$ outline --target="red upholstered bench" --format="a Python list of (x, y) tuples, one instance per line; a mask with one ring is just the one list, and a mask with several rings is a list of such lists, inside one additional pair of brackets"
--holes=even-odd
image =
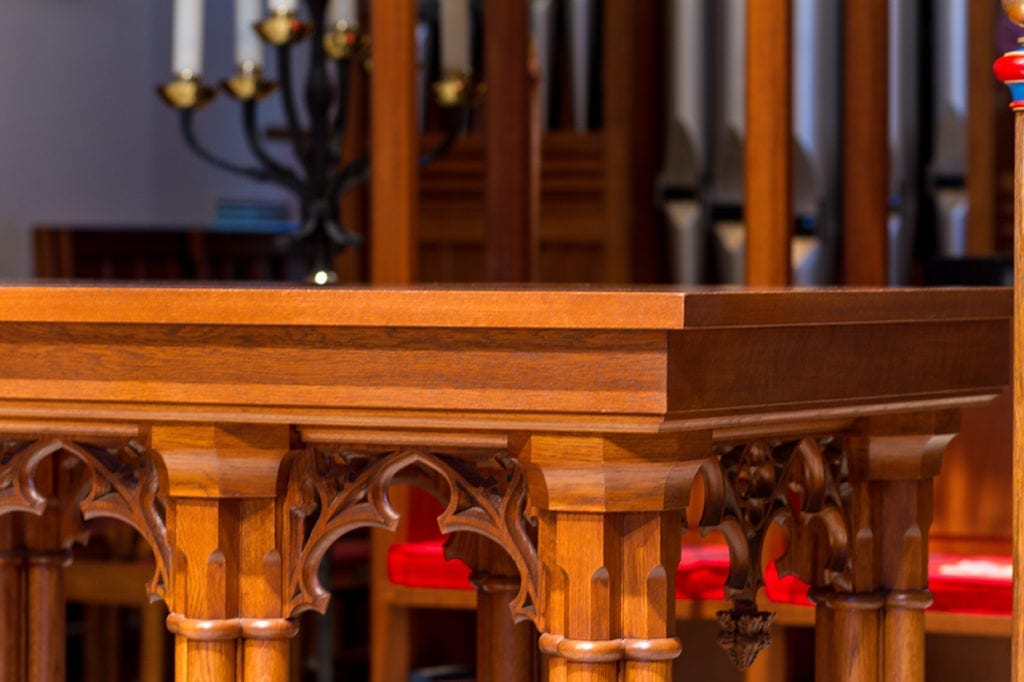
[[(936, 553), (929, 560), (929, 581), (935, 600), (931, 610), (946, 612), (1010, 616), (1012, 609), (1012, 570), (1010, 556), (962, 556)], [(473, 590), (469, 580), (470, 570), (462, 561), (445, 561), (442, 539), (392, 545), (388, 557), (388, 576), (393, 583), (410, 587)], [(681, 600), (708, 601), (723, 599), (723, 585), (728, 573), (728, 550), (722, 545), (684, 546), (676, 576), (676, 597)], [(770, 562), (765, 575), (765, 592), (770, 602), (810, 606), (806, 584), (793, 576), (779, 577), (774, 564)]]

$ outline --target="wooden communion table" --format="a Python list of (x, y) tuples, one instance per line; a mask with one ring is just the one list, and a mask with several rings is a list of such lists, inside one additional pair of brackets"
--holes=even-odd
[[(505, 604), (537, 625), (551, 680), (668, 680), (682, 646), (674, 637), (673, 580), (689, 487), (700, 470), (708, 490), (702, 525), (723, 531), (733, 551), (727, 594), (737, 607), (721, 616), (724, 643), (739, 663), (767, 643), (767, 618), (754, 603), (760, 580), (760, 543), (770, 522), (780, 523), (791, 545), (783, 567), (812, 584), (817, 607), (817, 680), (922, 680), (923, 610), (929, 603), (926, 566), (932, 483), (962, 407), (988, 401), (1009, 383), (1011, 294), (1008, 290), (734, 291), (475, 289), (122, 288), (0, 285), (0, 511), (30, 511), (40, 516), (6, 515), (0, 538), (0, 679), (63, 680), (62, 565), (85, 517), (109, 516), (132, 524), (155, 551), (157, 571), (147, 589), (169, 606), (178, 681), (285, 680), (296, 614), (327, 605), (316, 571), (330, 544), (353, 528), (397, 525), (386, 491), (392, 482), (417, 481), (448, 503), (439, 526), (491, 538), (509, 554), (519, 575)], [(480, 680), (511, 678), (499, 649)], [(701, 651), (684, 650), (678, 666)]]

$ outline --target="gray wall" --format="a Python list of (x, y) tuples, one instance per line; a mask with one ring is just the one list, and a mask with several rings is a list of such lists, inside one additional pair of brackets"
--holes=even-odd
[[(170, 61), (170, 0), (6, 0), (0, 30), (0, 277), (23, 277), (32, 274), (30, 227), (36, 223), (78, 223), (195, 224), (209, 221), (215, 198), (284, 198), (276, 189), (236, 179), (195, 159), (181, 142), (175, 114), (156, 99), (154, 86), (168, 78)], [(200, 136), (228, 155), (246, 159), (236, 104), (220, 97), (210, 108), (198, 114)], [(232, 49), (231, 3), (214, 0), (207, 9), (206, 70), (215, 81), (229, 74)], [(277, 110), (268, 110), (263, 118), (270, 122), (281, 120)]]

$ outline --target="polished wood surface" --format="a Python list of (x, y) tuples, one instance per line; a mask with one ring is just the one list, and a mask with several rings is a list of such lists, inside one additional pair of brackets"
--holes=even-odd
[(842, 181), (842, 282), (854, 286), (884, 286), (887, 282), (889, 189), (888, 98), (888, 29), (889, 3), (885, 0), (861, 0), (844, 4), (843, 74), (844, 84), (843, 100)]
[[(1024, 514), (1021, 497), (1024, 492), (1024, 353), (1020, 351), (1024, 344), (1024, 287), (1019, 279), (1015, 278), (1014, 297), (1014, 323), (1013, 398), (1014, 402), (1013, 439), (1014, 462), (1013, 471), (1013, 547), (1014, 565), (1014, 612), (1012, 638), (1013, 664), (1013, 682), (1024, 682), (1024, 665), (1021, 658), (1024, 654), (1024, 581), (1020, 577), (1024, 568)], [(1015, 121), (1014, 232), (1015, 272), (1024, 272), (1024, 181), (1024, 110), (1018, 108), (1014, 115)]]
[(792, 88), (791, 58), (792, 44), (792, 0), (764, 0), (747, 4), (747, 113), (744, 214), (747, 230), (746, 259), (746, 283), (751, 286), (782, 286), (790, 283), (790, 243), (793, 229), (791, 168)]
[[(298, 612), (324, 609), (329, 597), (315, 578), (321, 559), (333, 541), (358, 526), (393, 528), (399, 519), (386, 494), (393, 482), (427, 486), (447, 504), (438, 520), (440, 531), (478, 533), (503, 547), (520, 580), (508, 607), (537, 624), (549, 680), (668, 680), (681, 647), (675, 636), (673, 578), (685, 505), (697, 470), (716, 481), (705, 501), (701, 527), (724, 532), (737, 551), (727, 592), (738, 618), (757, 606), (759, 535), (775, 518), (791, 539), (788, 566), (816, 587), (823, 680), (921, 679), (924, 542), (931, 512), (931, 481), (963, 407), (983, 403), (1002, 391), (1008, 379), (1011, 294), (1006, 290), (800, 291), (469, 289), (288, 289), (8, 285), (0, 294), (0, 482), (0, 510), (46, 510), (37, 497), (53, 455), (80, 462), (92, 476), (88, 495), (73, 497), (87, 516), (108, 515), (131, 523), (154, 549), (156, 576), (149, 590), (168, 604), (179, 681), (284, 679)], [(767, 641), (735, 620), (729, 655), (745, 666)], [(798, 479), (806, 496), (799, 516), (778, 502)], [(13, 645), (31, 670), (41, 650)], [(532, 539), (525, 516), (536, 516), (539, 536)], [(506, 601), (497, 580), (488, 599)], [(491, 679), (516, 679), (499, 665)], [(851, 498), (833, 494), (849, 485)]]

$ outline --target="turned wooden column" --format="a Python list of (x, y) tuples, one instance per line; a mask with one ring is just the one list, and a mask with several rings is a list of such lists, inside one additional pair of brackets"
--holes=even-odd
[(47, 499), (46, 509), (41, 515), (24, 518), (25, 578), (26, 619), (25, 634), (27, 682), (50, 682), (65, 678), (66, 621), (64, 593), (64, 566), (70, 558), (62, 532), (60, 472), (56, 455), (42, 462), (36, 472), (36, 487)]
[[(1004, 55), (996, 61), (994, 69), (997, 78), (1009, 86), (1011, 93), (1011, 108), (1014, 112), (1015, 122), (1014, 199), (1014, 244), (1015, 258), (1014, 316), (1013, 391), (1014, 400), (1013, 459), (1013, 561), (1014, 565), (1013, 614), (1011, 638), (1012, 648), (1012, 682), (1024, 682), (1024, 665), (1020, 662), (1024, 653), (1024, 582), (1021, 578), (1024, 573), (1024, 512), (1021, 508), (1020, 496), (1024, 486), (1024, 373), (1024, 291), (1020, 277), (1024, 270), (1024, 47)], [(1024, 25), (1024, 0), (1002, 0), (1003, 7), (1010, 19), (1019, 25)]]
[(453, 535), (445, 551), (447, 558), (459, 558), (472, 568), (471, 581), (477, 591), (476, 628), (477, 645), (476, 682), (529, 682), (533, 677), (535, 642), (529, 621), (515, 622), (512, 611), (512, 604), (521, 587), (521, 580), (517, 566), (505, 550), (493, 542), (477, 534), (460, 533)]
[(679, 559), (682, 514), (701, 459), (711, 453), (708, 434), (675, 434), (666, 436), (533, 435), (521, 445), (520, 454), (529, 481), (531, 502), (539, 508), (538, 549), (541, 571), (540, 650), (548, 656), (547, 671), (550, 682), (666, 682), (672, 679), (672, 665), (682, 649), (674, 634), (674, 578)]
[(65, 678), (65, 640), (64, 567), (69, 558), (66, 535), (69, 529), (64, 522), (59, 498), (61, 470), (52, 457), (39, 464), (34, 481), (36, 489), (45, 502), (41, 514), (8, 513), (0, 517), (0, 639), (0, 679), (21, 680), (28, 682), (50, 682)]
[(24, 636), (22, 624), (24, 616), (24, 589), (23, 558), (18, 550), (20, 546), (20, 535), (16, 518), (11, 514), (6, 514), (0, 518), (0, 679), (17, 679), (22, 672), (24, 664)]
[(168, 539), (173, 550), (170, 570), (172, 590), (167, 599), (170, 612), (166, 624), (175, 637), (175, 679), (179, 682), (230, 682), (287, 679), (289, 672), (289, 639), (297, 633), (297, 627), (283, 616), (283, 574), (277, 494), (277, 468), (289, 446), (289, 429), (280, 426), (195, 424), (154, 426), (152, 436), (153, 447), (160, 453), (168, 469), (169, 497), (167, 512)]

